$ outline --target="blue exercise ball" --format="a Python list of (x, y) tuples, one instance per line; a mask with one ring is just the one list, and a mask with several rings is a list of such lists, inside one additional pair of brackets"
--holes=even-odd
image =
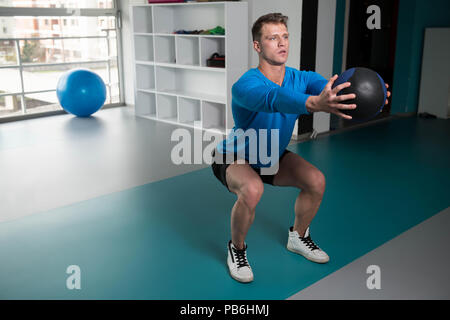
[(87, 117), (99, 110), (103, 105), (106, 99), (106, 87), (100, 76), (90, 70), (84, 69), (74, 69), (66, 72), (59, 78), (56, 91), (59, 102), (64, 110), (79, 117)]

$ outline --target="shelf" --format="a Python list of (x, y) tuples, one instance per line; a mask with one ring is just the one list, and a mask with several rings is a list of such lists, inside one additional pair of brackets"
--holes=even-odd
[(225, 104), (226, 102), (226, 97), (224, 96), (213, 95), (195, 92), (178, 91), (172, 90), (162, 90), (158, 91), (154, 88), (149, 88), (147, 89), (137, 89), (137, 91), (139, 91), (149, 93), (157, 93), (162, 95), (166, 95), (178, 97), (205, 101)]
[(224, 96), (205, 94), (206, 93), (191, 92), (178, 90), (161, 90), (156, 92), (159, 92), (157, 93), (168, 95), (176, 96), (184, 98), (200, 100), (218, 103), (226, 103), (226, 97)]
[(226, 105), (212, 102), (202, 101), (202, 114), (203, 128), (208, 129), (216, 129), (224, 132), (226, 127), (225, 119)]
[(150, 6), (135, 6), (132, 11), (133, 19), (133, 29), (135, 33), (151, 33), (152, 31), (152, 7)]
[(182, 34), (164, 33), (152, 33), (150, 34), (142, 34), (145, 35), (166, 36), (180, 37), (184, 37), (203, 38), (221, 38), (225, 39), (226, 36), (224, 35), (217, 35), (199, 34)]
[(148, 89), (137, 89), (137, 91), (145, 92), (146, 93), (157, 93), (155, 88), (150, 88)]
[(177, 65), (181, 65), (186, 66), (186, 65), (193, 66), (199, 66), (199, 38), (195, 37), (175, 37), (176, 45), (176, 61)]
[[(143, 115), (139, 115), (140, 117), (155, 121), (167, 123), (173, 125), (185, 127), (192, 129), (192, 128), (197, 129), (204, 129), (201, 125), (201, 123), (197, 123), (189, 122), (184, 123), (180, 122), (177, 121), (172, 118), (164, 119), (160, 119), (155, 116)], [(211, 129), (212, 132), (216, 132), (220, 134), (225, 134), (225, 131), (223, 131)]]
[(198, 100), (179, 97), (178, 100), (178, 121), (182, 123), (190, 123), (194, 126), (194, 122), (201, 121), (201, 108), (200, 101)]
[(153, 116), (156, 117), (156, 107), (155, 94), (153, 93), (145, 92), (141, 91), (137, 91), (135, 97), (136, 101), (135, 102), (136, 114), (139, 115)]
[(212, 38), (225, 39), (227, 35), (221, 35), (201, 34), (184, 34), (164, 33), (155, 33), (137, 32), (132, 33), (136, 36), (136, 35), (141, 36), (158, 36), (167, 37), (165, 36), (172, 37), (183, 37), (202, 38)]
[(178, 123), (177, 118), (178, 117), (174, 117), (168, 116), (170, 117), (158, 117), (158, 119), (167, 121), (168, 122), (174, 123)]
[(152, 33), (138, 32), (137, 32), (132, 33), (136, 36), (152, 36), (156, 34)]
[[(136, 5), (132, 6), (134, 53), (136, 115), (149, 119), (186, 127), (226, 134), (227, 130), (233, 127), (233, 120), (231, 110), (231, 87), (248, 68), (248, 54), (241, 49), (248, 45), (248, 37), (246, 32), (241, 31), (247, 29), (248, 7), (246, 2), (231, 2), (165, 3)], [(177, 34), (172, 32), (178, 30), (208, 30), (221, 25), (226, 31), (226, 35), (192, 34)], [(207, 67), (207, 60), (216, 52), (221, 55), (226, 55), (226, 68)]]
[(155, 65), (154, 61), (147, 61), (139, 60), (135, 60), (136, 65), (148, 65), (153, 66)]
[(195, 128), (202, 129), (202, 123), (199, 119), (199, 121), (193, 121), (183, 122), (179, 122), (179, 124), (187, 126), (193, 128), (191, 127)]
[(175, 68), (186, 69), (211, 72), (226, 73), (226, 69), (225, 68), (217, 67), (209, 67), (199, 66), (185, 65), (173, 63), (164, 63), (151, 61), (137, 60), (136, 59), (135, 63), (141, 65), (148, 65), (166, 67), (171, 68)]
[(175, 38), (171, 37), (159, 36), (155, 36), (154, 38), (155, 54), (155, 62), (170, 63), (175, 63), (176, 61), (175, 48)]
[(200, 38), (200, 54), (201, 52), (200, 59), (201, 64), (202, 68), (207, 66), (207, 61), (213, 54), (217, 52), (221, 55), (225, 55), (225, 39), (221, 38), (210, 38), (204, 37), (206, 38)]
[(157, 108), (157, 115), (158, 119), (174, 120), (176, 123), (177, 119), (177, 98), (173, 96), (170, 96), (157, 94), (156, 98)]
[(146, 61), (152, 61), (154, 60), (153, 55), (153, 38), (152, 36), (144, 35), (140, 35), (138, 34), (134, 36), (135, 56), (135, 60)]
[(155, 89), (154, 70), (154, 66), (148, 65), (144, 65), (136, 64), (136, 84), (137, 90), (147, 89)]
[(154, 14), (154, 33), (172, 34), (175, 30), (208, 30), (220, 25), (221, 26), (225, 26), (225, 3), (200, 3), (196, 5), (169, 5), (153, 6)]
[(164, 3), (138, 4), (133, 6), (137, 7), (141, 7), (158, 6), (188, 6), (203, 5), (201, 6), (208, 5), (218, 5), (218, 4), (222, 5), (228, 3), (225, 1), (215, 1), (211, 2), (184, 2), (168, 3)]
[(195, 66), (190, 65), (186, 65), (171, 63), (163, 63), (155, 62), (154, 65), (163, 67), (174, 68), (184, 69), (202, 71), (224, 73), (226, 72), (225, 68), (215, 67)]
[(157, 66), (155, 67), (156, 77), (156, 90), (161, 92), (172, 93), (178, 95), (186, 95), (187, 97), (198, 98), (202, 99), (204, 97), (215, 100), (223, 101), (226, 96), (226, 92), (224, 90), (226, 87), (226, 78), (225, 73), (212, 72), (195, 69), (175, 68)]

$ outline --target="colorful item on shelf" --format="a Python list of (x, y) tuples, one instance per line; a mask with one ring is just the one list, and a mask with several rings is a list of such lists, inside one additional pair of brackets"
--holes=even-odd
[(223, 27), (219, 26), (218, 26), (214, 28), (209, 30), (210, 32), (210, 34), (215, 35), (225, 35), (225, 29)]
[(204, 31), (202, 30), (196, 30), (192, 31), (182, 30), (178, 30), (172, 33), (177, 34), (199, 34)]
[(205, 30), (199, 34), (219, 35), (225, 35), (225, 29), (222, 27), (220, 26), (218, 26), (212, 29)]
[(218, 67), (225, 68), (225, 55), (220, 55), (220, 54), (216, 52), (208, 59), (207, 60), (207, 66), (210, 67)]
[(148, 3), (175, 3), (184, 2), (184, 0), (148, 0)]
[(225, 30), (224, 28), (220, 26), (216, 26), (215, 28), (206, 30), (182, 30), (184, 29), (174, 31), (173, 34), (191, 34), (210, 35), (225, 35)]

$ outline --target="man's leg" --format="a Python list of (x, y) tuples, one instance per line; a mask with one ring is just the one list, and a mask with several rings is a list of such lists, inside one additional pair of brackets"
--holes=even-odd
[(274, 176), (273, 184), (277, 186), (290, 186), (299, 188), (301, 191), (298, 196), (295, 203), (295, 219), (293, 229), (302, 237), (303, 237), (312, 220), (316, 214), (321, 203), (325, 189), (325, 178), (322, 172), (297, 154), (290, 152), (280, 161), (278, 173)]
[(253, 273), (247, 258), (247, 247), (245, 243), (245, 238), (250, 227), (254, 220), (255, 214), (255, 208), (261, 197), (263, 192), (263, 182), (257, 173), (252, 169), (247, 162), (242, 164), (234, 163), (229, 166), (226, 170), (225, 175), (226, 180), (229, 190), (237, 195), (237, 199), (232, 209), (231, 218), (231, 235), (232, 239), (228, 244), (228, 254), (227, 263), (231, 276), (235, 279), (241, 282), (249, 282), (253, 281)]
[(262, 195), (264, 188), (262, 180), (259, 176), (251, 167), (247, 162), (244, 164), (239, 164), (235, 162), (228, 167), (226, 171), (226, 178), (229, 190), (237, 195), (237, 199), (232, 209), (231, 218), (231, 234), (232, 242), (236, 248), (243, 249), (245, 238), (249, 229), (255, 218), (255, 209)]

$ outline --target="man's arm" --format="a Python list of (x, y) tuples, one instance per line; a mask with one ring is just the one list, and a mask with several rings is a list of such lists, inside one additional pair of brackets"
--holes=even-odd
[[(312, 96), (318, 96), (324, 89), (328, 82), (322, 75), (313, 71), (303, 71), (303, 75), (307, 83), (306, 89), (306, 93)], [(315, 100), (308, 98), (306, 102), (305, 101), (306, 108), (309, 113), (313, 113), (317, 108)]]
[(253, 78), (249, 78), (247, 79), (241, 79), (233, 85), (232, 90), (233, 100), (243, 107), (249, 110), (273, 113), (278, 112), (294, 114), (308, 114), (306, 107), (306, 101), (311, 95), (293, 91), (289, 89), (281, 87), (269, 87), (263, 84), (260, 80)]
[(303, 75), (305, 80), (306, 80), (307, 85), (306, 86), (306, 91), (305, 93), (312, 95), (320, 95), (320, 94), (328, 83), (328, 80), (326, 79), (321, 75), (320, 74), (313, 71), (303, 71)]

